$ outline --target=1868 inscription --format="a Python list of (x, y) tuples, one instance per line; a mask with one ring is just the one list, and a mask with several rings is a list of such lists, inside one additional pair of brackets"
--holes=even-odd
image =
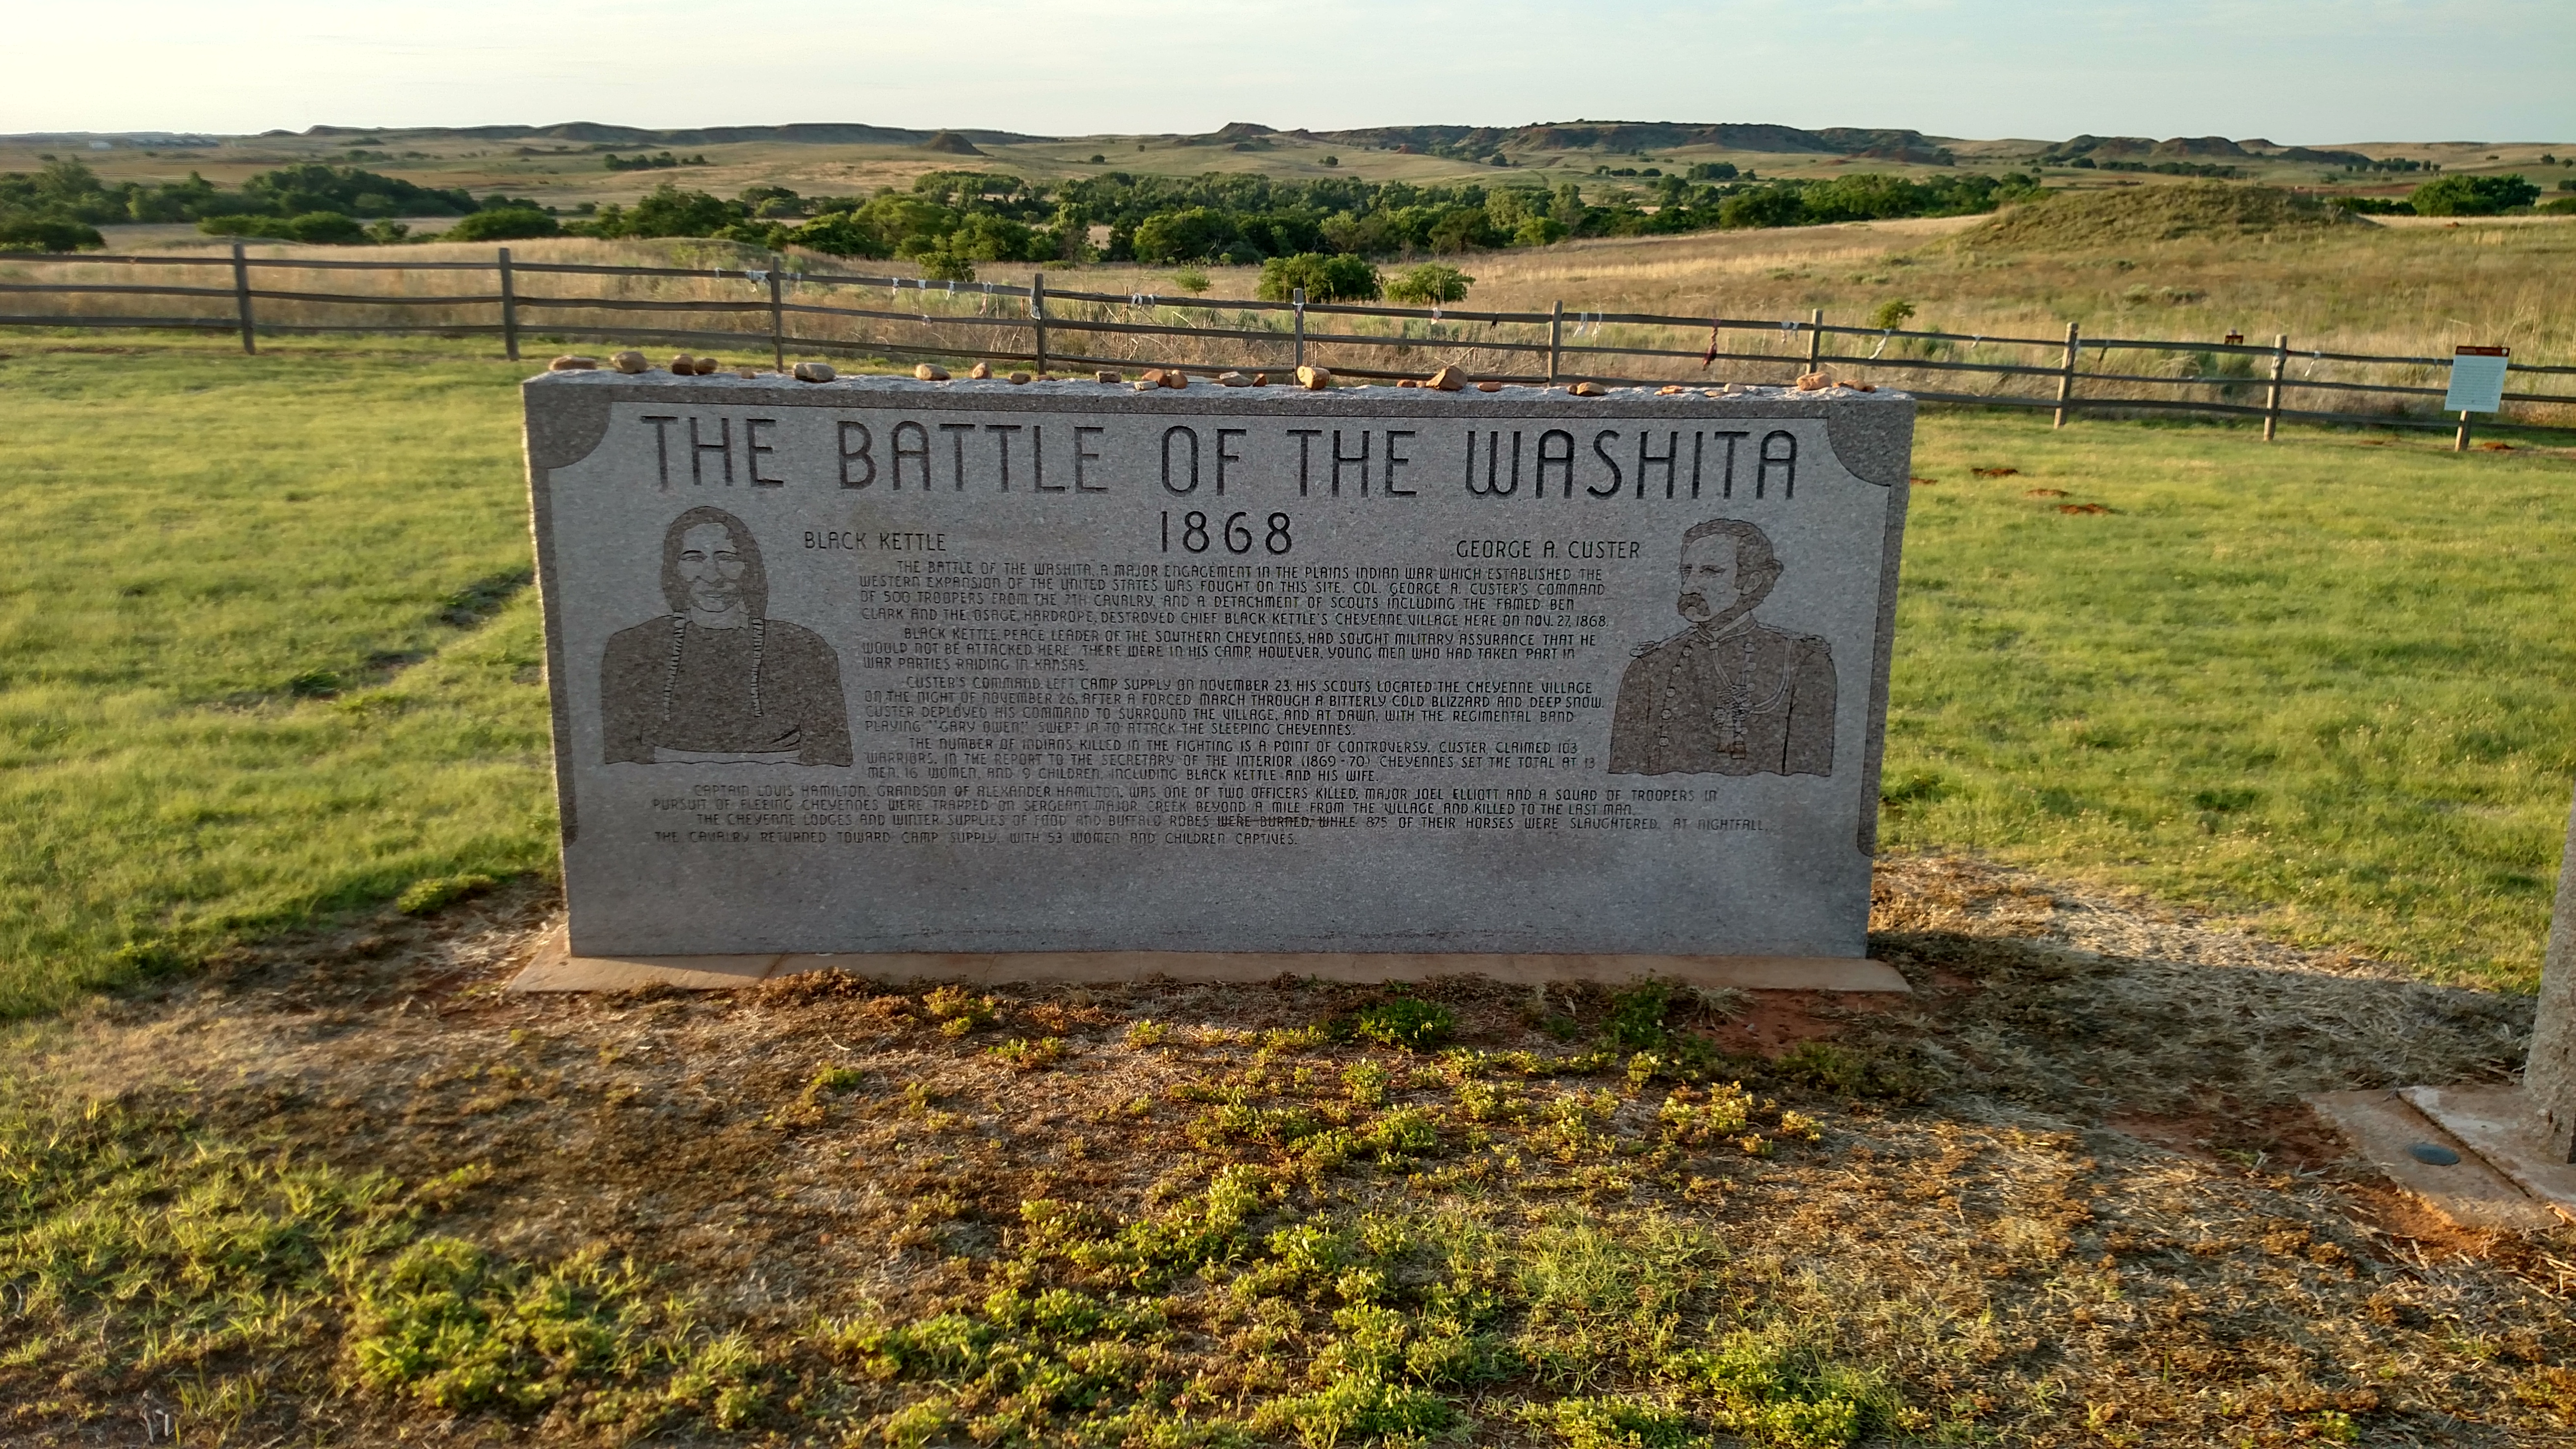
[(775, 383), (554, 373), (527, 388), (573, 948), (578, 952), (1155, 950), (1585, 952), (1860, 955), (1911, 403), (1883, 394), (1703, 396), (1188, 389), (1139, 394), (1076, 383)]

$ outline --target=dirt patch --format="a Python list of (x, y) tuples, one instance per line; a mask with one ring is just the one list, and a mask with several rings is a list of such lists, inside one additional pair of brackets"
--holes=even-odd
[[(426, 1368), (362, 1381), (352, 1343), (387, 1313), (323, 1290), (284, 1347), (150, 1357), (128, 1308), (19, 1290), (48, 1336), (0, 1369), (11, 1442), (108, 1443), (148, 1397), (242, 1442), (551, 1442), (646, 1433), (659, 1442), (886, 1442), (924, 1424), (928, 1442), (1119, 1442), (1109, 1411), (1232, 1424), (1247, 1443), (1369, 1439), (1328, 1407), (1355, 1393), (1487, 1443), (1559, 1443), (1567, 1374), (1714, 1426), (1736, 1411), (1687, 1366), (1730, 1331), (1876, 1377), (1795, 1379), (1886, 1435), (2092, 1445), (2333, 1440), (2519, 1445), (2557, 1433), (2545, 1366), (2576, 1355), (2565, 1308), (2576, 1242), (2449, 1232), (2355, 1169), (2298, 1099), (2334, 1087), (2495, 1078), (2519, 1058), (2529, 1002), (2419, 984), (2376, 962), (2282, 947), (2140, 899), (2104, 897), (1969, 860), (1890, 859), (1874, 887), (1872, 950), (1915, 982), (1910, 997), (1519, 989), (1467, 978), (1392, 990), (1287, 978), (1257, 987), (1171, 983), (944, 992), (825, 973), (733, 993), (520, 998), (502, 993), (558, 906), (524, 886), (338, 934), (232, 953), (205, 977), (27, 1032), (12, 1090), (77, 1120), (103, 1102), (266, 1161), (401, 1179), (412, 1233), (489, 1254), (489, 1281), (543, 1282), (604, 1249), (694, 1316), (684, 1344), (501, 1381), (522, 1397), (437, 1407)], [(986, 1350), (1067, 1374), (1119, 1343), (1140, 1372), (1078, 1410), (1005, 1380)], [(1355, 1379), (1357, 1322), (1486, 1367)], [(1085, 1347), (1044, 1339), (1018, 1302), (1092, 1303), (1130, 1327)], [(581, 1331), (624, 1345), (644, 1296)], [(1565, 1298), (1578, 1245), (1610, 1298)], [(1411, 1022), (1419, 1051), (1357, 1035), (1363, 1021)], [(223, 1419), (205, 1396), (256, 1373), (261, 1387)], [(521, 1315), (590, 1301), (523, 1290)], [(182, 1180), (195, 1160), (174, 1146), (153, 1160)], [(1645, 1302), (1661, 1330), (1604, 1317)]]

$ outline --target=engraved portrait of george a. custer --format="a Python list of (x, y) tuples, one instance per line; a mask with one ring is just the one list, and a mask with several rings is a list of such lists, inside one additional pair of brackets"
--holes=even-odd
[(1623, 675), (1614, 711), (1609, 771), (1614, 774), (1831, 775), (1837, 688), (1831, 649), (1824, 639), (1767, 626), (1753, 616), (1780, 578), (1784, 568), (1765, 532), (1748, 521), (1715, 518), (1693, 526), (1683, 534), (1678, 610), (1690, 627), (1639, 650)]

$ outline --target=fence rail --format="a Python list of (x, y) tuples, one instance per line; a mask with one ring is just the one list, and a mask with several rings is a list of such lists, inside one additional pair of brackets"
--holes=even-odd
[[(1906, 389), (1927, 402), (2051, 409), (2059, 426), (2084, 413), (2180, 413), (2261, 420), (2268, 439), (2283, 420), (2455, 429), (2455, 446), (2467, 447), (2471, 422), (2421, 407), (2445, 392), (2447, 357), (2374, 355), (2272, 344), (2099, 338), (1998, 336), (1827, 323), (1822, 312), (1785, 320), (1585, 311), (1486, 311), (1264, 300), (1216, 300), (1050, 289), (1042, 272), (1024, 286), (801, 270), (782, 257), (765, 268), (728, 269), (518, 261), (503, 247), (488, 261), (388, 261), (252, 256), (238, 243), (228, 255), (25, 255), (6, 258), (19, 280), (0, 281), (11, 307), (0, 326), (237, 330), (244, 352), (256, 352), (258, 336), (346, 332), (499, 337), (513, 360), (529, 336), (766, 350), (782, 370), (789, 351), (1104, 368), (1283, 369), (1318, 360), (1353, 378), (1404, 379), (1452, 363), (1483, 379), (1537, 384), (1784, 383), (1819, 369)], [(2507, 409), (2478, 427), (2576, 427), (2576, 392), (2506, 390)], [(290, 286), (292, 272), (356, 274), (342, 291)], [(2576, 366), (2511, 362), (2517, 381), (2576, 375)], [(170, 298), (222, 305), (173, 316)]]

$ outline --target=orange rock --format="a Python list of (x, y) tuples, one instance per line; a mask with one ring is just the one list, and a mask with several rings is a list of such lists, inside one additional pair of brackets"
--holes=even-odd
[(1496, 393), (1503, 390), (1504, 384), (1494, 381), (1480, 381), (1474, 385), (1478, 391), (1488, 393)]
[(695, 359), (694, 374), (700, 376), (710, 376), (721, 370), (721, 363), (713, 357), (701, 356)]
[(979, 380), (988, 379), (993, 375), (990, 363), (980, 360), (968, 370), (968, 378)]
[(1567, 389), (1569, 395), (1583, 397), (1597, 397), (1605, 395), (1604, 390), (1596, 384), (1589, 381), (1579, 381), (1570, 385)]
[(1796, 388), (1801, 391), (1813, 391), (1822, 390), (1832, 385), (1832, 380), (1827, 374), (1819, 372), (1800, 375), (1796, 381)]
[(1162, 386), (1173, 389), (1184, 389), (1188, 387), (1189, 381), (1186, 373), (1179, 368), (1165, 370), (1162, 377)]
[(1009, 375), (1007, 380), (1014, 385), (1022, 385), (1032, 381), (1032, 374), (1025, 371), (1015, 371)]
[(1444, 391), (1460, 391), (1467, 385), (1468, 379), (1463, 370), (1453, 365), (1446, 365), (1434, 371), (1424, 385), (1431, 388)]
[(943, 368), (933, 363), (923, 362), (916, 366), (914, 374), (917, 380), (937, 382), (949, 380), (950, 374)]
[(1414, 379), (1401, 379), (1394, 383), (1396, 387), (1409, 389), (1424, 387), (1423, 383)]
[(650, 370), (650, 363), (640, 351), (624, 350), (611, 355), (610, 364), (620, 373), (632, 375), (640, 374)]
[(1327, 369), (1316, 366), (1302, 366), (1296, 369), (1296, 378), (1298, 385), (1306, 390), (1315, 391), (1329, 390), (1334, 384), (1333, 374)]
[(588, 356), (567, 354), (555, 358), (548, 364), (548, 371), (594, 370), (599, 367), (598, 359)]
[(681, 353), (674, 356), (669, 365), (669, 370), (675, 375), (683, 376), (694, 375), (696, 370), (695, 359), (689, 354)]

